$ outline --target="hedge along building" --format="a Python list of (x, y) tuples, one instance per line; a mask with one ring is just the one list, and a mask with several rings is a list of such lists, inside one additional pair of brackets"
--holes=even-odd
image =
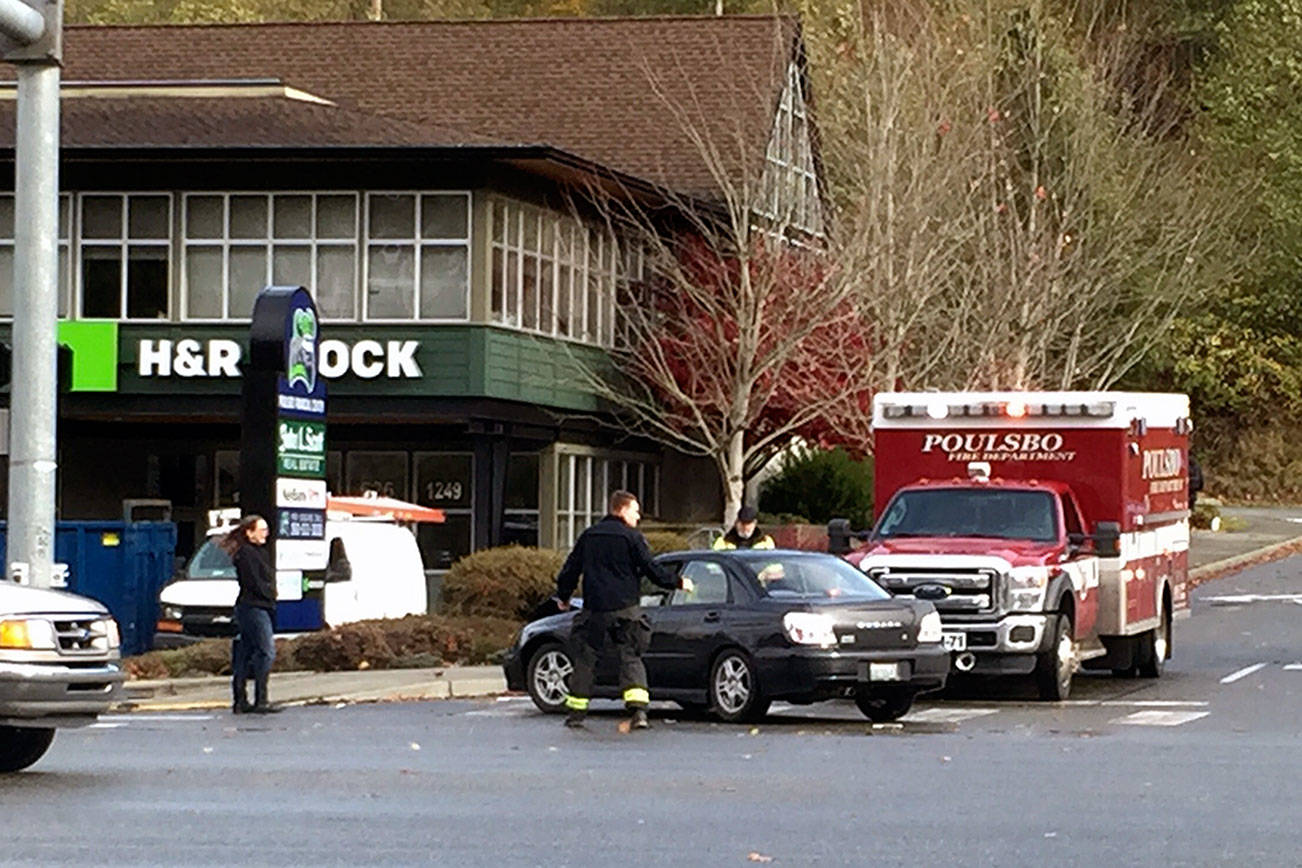
[[(573, 206), (573, 191), (604, 177), (650, 198), (665, 190), (706, 198), (718, 192), (675, 108), (690, 101), (703, 118), (737, 118), (757, 132), (743, 172), (768, 175), (783, 194), (818, 200), (798, 24), (784, 16), (520, 21), (67, 28), (65, 36), (60, 242), (61, 342), (72, 350), (68, 389), (61, 399), (59, 511), (62, 518), (116, 517), (128, 497), (170, 500), (187, 549), (201, 536), (207, 509), (236, 502), (240, 364), (254, 295), (267, 283), (300, 284), (312, 291), (324, 321), (318, 361), (330, 388), (329, 486), (335, 492), (374, 490), (444, 509), (448, 522), (419, 532), (427, 566), (438, 568), (469, 551), (510, 541), (563, 547), (602, 511), (606, 493), (621, 486), (640, 494), (648, 514), (671, 522), (717, 521), (721, 503), (713, 466), (625, 435), (599, 422), (605, 410), (569, 371), (575, 354), (600, 354), (619, 334), (618, 301), (637, 277), (637, 263), (601, 223)], [(13, 196), (0, 196), (0, 315), (12, 311)], [(14, 90), (0, 93), (4, 135), (13, 135)], [(738, 80), (757, 98), (738, 104)]]

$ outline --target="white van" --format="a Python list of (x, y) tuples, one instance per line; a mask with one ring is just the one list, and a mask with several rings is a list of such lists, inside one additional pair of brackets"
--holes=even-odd
[[(347, 517), (331, 512), (326, 524), (326, 536), (330, 543), (330, 564), (323, 573), (304, 573), (303, 600), (278, 602), (275, 621), (277, 632), (300, 632), (367, 619), (394, 618), (427, 612), (425, 570), (413, 532), (385, 517)], [(233, 636), (237, 632), (231, 614), (238, 590), (234, 567), (218, 542), (230, 527), (210, 529), (208, 538), (190, 560), (183, 578), (165, 586), (160, 595), (160, 617), (153, 645), (157, 649), (182, 646), (207, 637)]]

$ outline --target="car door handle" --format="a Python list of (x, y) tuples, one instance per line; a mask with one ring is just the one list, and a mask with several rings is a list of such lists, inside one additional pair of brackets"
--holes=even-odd
[(716, 611), (706, 612), (704, 616), (704, 621), (708, 623), (715, 623), (720, 621), (720, 613)]

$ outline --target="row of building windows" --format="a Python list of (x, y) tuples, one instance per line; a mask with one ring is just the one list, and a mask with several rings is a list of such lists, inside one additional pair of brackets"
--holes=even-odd
[[(64, 195), (60, 204), (60, 312), (81, 317), (132, 320), (172, 320), (173, 259), (179, 257), (179, 318), (188, 322), (248, 319), (257, 292), (270, 283), (306, 286), (313, 294), (325, 319), (381, 321), (465, 321), (469, 315), (470, 193), (458, 192), (394, 193), (152, 193)], [(0, 316), (12, 316), (13, 197), (0, 195)]]
[(766, 153), (760, 213), (780, 223), (813, 234), (821, 234), (823, 230), (822, 209), (806, 104), (803, 95), (802, 76), (796, 63), (788, 67), (787, 80), (775, 119), (773, 131)]
[(653, 461), (611, 456), (597, 452), (572, 452), (561, 446), (556, 453), (556, 548), (569, 549), (581, 532), (606, 514), (608, 495), (617, 490), (626, 490), (638, 496), (644, 516), (653, 516), (659, 514), (659, 467)]
[(643, 257), (620, 245), (613, 233), (598, 228), (575, 217), (508, 200), (494, 199), (491, 203), (492, 246), (491, 320), (513, 328), (610, 347), (624, 333), (621, 300), (629, 283), (643, 279)]
[[(409, 452), (405, 450), (354, 450), (328, 452), (326, 480), (329, 491), (356, 494), (371, 491), (443, 510), (446, 522), (419, 527), (418, 537), (427, 568), (442, 569), (473, 550), (475, 514), (475, 471), (473, 454), (466, 452)], [(555, 546), (568, 549), (580, 532), (605, 514), (609, 493), (622, 488), (638, 495), (644, 515), (653, 516), (659, 512), (659, 467), (653, 459), (559, 445), (548, 471), (556, 475)], [(508, 464), (503, 515), (504, 542), (532, 546), (539, 545), (541, 455), (537, 453), (511, 453)], [(216, 452), (213, 506), (222, 507), (237, 502), (239, 453), (233, 450)]]

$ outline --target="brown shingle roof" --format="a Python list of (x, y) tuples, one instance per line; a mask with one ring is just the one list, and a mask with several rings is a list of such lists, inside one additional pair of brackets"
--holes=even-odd
[[(342, 111), (395, 118), (425, 130), (464, 131), (502, 144), (548, 144), (627, 174), (697, 195), (717, 188), (687, 130), (701, 131), (718, 149), (729, 174), (763, 153), (787, 63), (799, 49), (798, 24), (790, 17), (730, 16), (722, 17), (508, 20), (493, 21), (120, 27), (69, 27), (65, 34), (65, 81), (273, 78), (337, 103)], [(329, 117), (329, 113), (294, 109), (288, 114)], [(189, 100), (179, 100), (178, 113), (194, 107)], [(407, 133), (396, 130), (397, 144), (405, 144)]]
[[(163, 97), (133, 97), (108, 99), (66, 98), (61, 105), (61, 143), (63, 147), (193, 147), (380, 146), (435, 146), (492, 144), (489, 140), (474, 134), (351, 110), (280, 97), (167, 98)], [(15, 103), (11, 100), (0, 103), (0, 147), (13, 147)]]

